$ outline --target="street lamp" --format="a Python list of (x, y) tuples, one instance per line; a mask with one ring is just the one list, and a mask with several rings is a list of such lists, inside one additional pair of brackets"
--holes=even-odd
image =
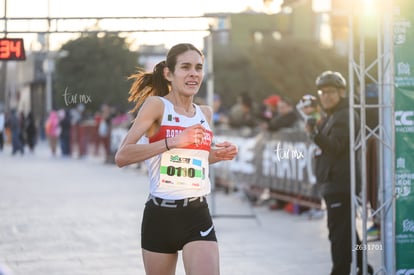
[(46, 112), (49, 113), (52, 109), (52, 74), (54, 70), (55, 65), (54, 62), (51, 57), (49, 51), (47, 51), (45, 60), (43, 62), (43, 69), (45, 73), (46, 77)]

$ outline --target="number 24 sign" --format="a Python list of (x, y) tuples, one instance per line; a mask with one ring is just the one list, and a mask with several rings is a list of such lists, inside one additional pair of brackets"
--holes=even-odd
[(19, 38), (1, 38), (0, 41), (0, 60), (26, 60), (25, 53), (23, 39)]

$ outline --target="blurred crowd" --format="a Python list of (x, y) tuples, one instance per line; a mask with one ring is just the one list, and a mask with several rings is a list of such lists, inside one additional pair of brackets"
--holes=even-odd
[[(320, 122), (324, 114), (318, 103), (318, 98), (310, 94), (304, 94), (297, 102), (293, 102), (290, 98), (275, 94), (270, 95), (260, 102), (256, 102), (248, 93), (241, 93), (232, 107), (228, 108), (223, 108), (220, 96), (215, 95), (213, 107), (214, 111), (214, 125), (216, 134), (224, 133), (228, 130), (236, 131), (238, 135), (245, 137), (250, 137), (255, 135), (262, 131), (273, 133), (280, 131), (286, 131), (303, 132), (305, 135), (305, 125), (312, 123), (315, 125)], [(306, 207), (297, 207), (292, 203), (287, 202), (274, 199), (270, 199), (269, 189), (267, 187), (259, 197), (251, 196), (247, 192), (247, 197), (256, 204), (267, 202), (271, 209), (278, 209), (282, 208), (289, 212), (308, 212), (310, 218), (323, 217), (323, 211)], [(223, 187), (227, 190), (228, 186), (232, 184), (220, 176), (216, 176), (216, 186)]]
[(303, 130), (305, 122), (309, 119), (315, 119), (315, 122), (321, 118), (322, 114), (315, 96), (306, 93), (298, 102), (293, 102), (290, 98), (274, 94), (270, 95), (261, 102), (257, 102), (247, 93), (241, 93), (232, 107), (228, 108), (224, 108), (219, 95), (214, 95), (214, 117), (213, 117), (215, 129), (219, 131), (223, 129), (235, 129), (240, 130), (241, 134), (245, 136), (254, 134), (262, 130), (266, 130), (272, 132), (276, 132), (283, 129), (288, 129)]
[[(111, 147), (111, 131), (116, 128), (128, 129), (133, 118), (129, 113), (118, 110), (114, 107), (105, 104), (95, 113), (86, 110), (84, 104), (80, 104), (75, 107), (56, 110), (52, 110), (46, 117), (36, 117), (31, 113), (18, 112), (15, 108), (5, 113), (4, 108), (0, 107), (0, 151), (2, 151), (5, 143), (12, 144), (12, 155), (29, 153), (33, 153), (39, 141), (47, 141), (49, 145), (52, 156), (71, 157), (84, 157), (90, 154), (96, 155), (104, 154), (106, 162), (112, 162), (113, 153)], [(214, 110), (213, 121), (217, 134), (220, 130), (231, 129), (239, 130), (242, 136), (252, 135), (262, 130), (267, 130), (273, 132), (286, 128), (297, 129), (303, 129), (303, 121), (307, 119), (308, 114), (318, 119), (322, 116), (318, 109), (316, 98), (310, 95), (305, 95), (296, 105), (288, 98), (277, 95), (270, 95), (261, 102), (255, 102), (248, 93), (240, 93), (233, 106), (226, 108), (222, 105), (221, 98), (217, 93), (214, 97), (213, 110)]]
[(27, 113), (19, 112), (15, 109), (5, 112), (4, 108), (0, 108), (0, 150), (2, 152), (5, 144), (10, 144), (12, 148), (12, 155), (34, 154), (37, 143), (44, 141), (48, 143), (51, 155), (55, 157), (59, 156), (64, 157), (76, 157), (81, 158), (85, 157), (89, 154), (97, 155), (103, 155), (106, 162), (112, 162), (111, 157), (114, 152), (111, 152), (111, 130), (115, 128), (128, 128), (133, 118), (128, 113), (117, 110), (117, 108), (104, 104), (97, 112), (93, 113), (86, 110), (84, 105), (80, 104), (75, 107), (56, 110), (52, 110), (46, 117), (35, 117), (32, 112)]

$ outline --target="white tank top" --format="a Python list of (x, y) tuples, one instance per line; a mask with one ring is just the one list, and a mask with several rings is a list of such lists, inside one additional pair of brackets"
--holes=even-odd
[(183, 148), (175, 148), (155, 156), (145, 161), (147, 166), (150, 180), (150, 194), (157, 197), (174, 200), (207, 195), (211, 190), (211, 186), (209, 178), (209, 164), (208, 159), (212, 141), (213, 134), (203, 113), (198, 105), (194, 105), (196, 111), (194, 117), (188, 117), (175, 112), (173, 104), (163, 97), (158, 97), (164, 102), (164, 111), (159, 131), (153, 136), (143, 141), (149, 143), (173, 137), (177, 135), (186, 128), (195, 124), (201, 124), (207, 129), (202, 143), (198, 145), (193, 144)]

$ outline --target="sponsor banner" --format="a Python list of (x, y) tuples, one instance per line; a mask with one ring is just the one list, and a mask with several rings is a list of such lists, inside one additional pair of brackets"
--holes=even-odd
[(394, 19), (394, 49), (395, 71), (395, 162), (395, 190), (397, 195), (396, 200), (395, 235), (396, 241), (396, 274), (414, 274), (414, 194), (414, 87), (414, 55), (411, 53), (414, 46), (414, 15), (412, 12), (414, 9), (414, 1), (402, 0), (395, 0)]
[(395, 190), (397, 195), (396, 200), (396, 260), (397, 274), (414, 274), (414, 273), (397, 273), (403, 270), (414, 269), (414, 262), (411, 260), (414, 259), (414, 211), (412, 211), (414, 207), (414, 127), (413, 123), (414, 97), (414, 89), (400, 88), (395, 88), (396, 93), (395, 110), (395, 127), (396, 131), (395, 136), (395, 155), (396, 159), (395, 166)]
[(251, 186), (261, 188), (269, 188), (274, 191), (290, 195), (296, 198), (304, 197), (310, 199), (319, 199), (313, 167), (314, 165), (314, 155), (318, 147), (309, 141), (303, 131), (291, 130), (286, 130), (275, 133), (263, 132), (251, 137), (244, 137), (240, 136), (240, 132), (234, 131), (228, 131), (214, 137), (215, 142), (227, 140), (237, 145), (239, 149), (239, 153), (235, 160), (228, 162), (222, 162), (214, 164), (215, 174), (220, 177), (228, 177), (224, 180), (229, 180), (241, 185)]
[(412, 48), (414, 45), (414, 15), (412, 11), (414, 7), (414, 2), (407, 0), (395, 0), (394, 17), (394, 54), (395, 74), (394, 79), (396, 87), (414, 87), (414, 56), (412, 53)]

